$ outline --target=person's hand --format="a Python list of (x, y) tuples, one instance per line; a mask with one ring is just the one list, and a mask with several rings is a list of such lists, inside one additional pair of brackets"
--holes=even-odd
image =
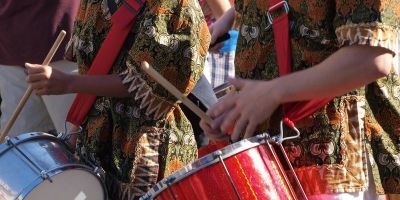
[(219, 51), (224, 45), (224, 43), (222, 42), (216, 43), (217, 39), (222, 36), (229, 31), (230, 27), (226, 24), (223, 24), (223, 23), (224, 22), (219, 20), (209, 27), (209, 29), (211, 36), (210, 46), (214, 45), (208, 50), (214, 53), (219, 53)]
[(227, 95), (209, 109), (208, 114), (214, 119), (211, 127), (202, 126), (203, 129), (211, 128), (207, 131), (215, 130), (219, 130), (223, 133), (226, 133), (233, 125), (234, 127), (231, 136), (231, 140), (235, 142), (242, 138), (249, 138), (253, 135), (258, 125), (268, 119), (275, 110), (281, 103), (278, 91), (279, 87), (275, 86), (275, 81), (257, 81), (249, 80), (233, 79), (229, 82), (240, 92), (233, 92)]
[(36, 92), (37, 95), (55, 95), (68, 93), (68, 84), (70, 80), (70, 75), (59, 71), (49, 66), (46, 66), (35, 64), (26, 63), (25, 66), (27, 70), (28, 75), (26, 80)]
[(204, 133), (209, 139), (219, 141), (224, 140), (228, 140), (229, 138), (227, 134), (223, 133), (218, 129), (213, 129), (210, 124), (208, 124), (205, 120), (201, 120), (200, 122), (200, 126), (202, 129)]

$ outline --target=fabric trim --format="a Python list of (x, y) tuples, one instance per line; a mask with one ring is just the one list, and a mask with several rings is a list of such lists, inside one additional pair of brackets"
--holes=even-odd
[(134, 98), (134, 100), (138, 101), (140, 105), (138, 109), (145, 110), (147, 116), (151, 117), (152, 116), (154, 120), (165, 118), (170, 111), (174, 106), (174, 105), (161, 98), (153, 93), (152, 89), (146, 84), (146, 81), (141, 78), (138, 74), (133, 72), (134, 71), (130, 69), (128, 69), (123, 72), (119, 74), (122, 78), (122, 83), (128, 86), (128, 91)]
[(398, 48), (398, 43), (397, 31), (393, 28), (389, 26), (379, 23), (372, 23), (349, 24), (338, 27), (335, 32), (338, 38), (339, 46), (356, 45), (354, 44), (364, 45), (377, 46), (386, 48), (390, 50), (396, 55)]
[(400, 35), (399, 30), (387, 25), (381, 23), (374, 22), (370, 23), (348, 24), (338, 27), (335, 32), (337, 36), (339, 46), (360, 45), (366, 45), (371, 46), (382, 47), (387, 49), (391, 51), (394, 56), (393, 61), (393, 66), (395, 74), (399, 74), (399, 58), (398, 54), (400, 51), (399, 43), (400, 41)]

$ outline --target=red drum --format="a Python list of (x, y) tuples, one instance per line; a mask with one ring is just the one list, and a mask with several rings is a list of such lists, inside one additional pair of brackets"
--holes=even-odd
[[(234, 200), (238, 199), (243, 200), (268, 199), (279, 200), (286, 200), (307, 199), (303, 192), (298, 195), (302, 188), (292, 187), (293, 183), (298, 183), (297, 179), (291, 182), (285, 172), (288, 166), (286, 162), (283, 166), (277, 156), (283, 152), (283, 148), (266, 134), (260, 135), (234, 143), (207, 155), (199, 159), (177, 171), (172, 175), (164, 179), (157, 184), (145, 195), (140, 200), (147, 200), (151, 199), (164, 200)], [(290, 177), (295, 177), (294, 172)]]

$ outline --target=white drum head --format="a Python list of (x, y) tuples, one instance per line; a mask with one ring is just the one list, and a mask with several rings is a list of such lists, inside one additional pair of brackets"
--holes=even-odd
[(33, 189), (24, 199), (29, 200), (93, 200), (101, 200), (106, 199), (104, 193), (102, 185), (100, 181), (96, 176), (85, 170), (79, 169), (70, 169), (62, 172), (56, 175), (51, 177), (53, 182), (46, 180)]

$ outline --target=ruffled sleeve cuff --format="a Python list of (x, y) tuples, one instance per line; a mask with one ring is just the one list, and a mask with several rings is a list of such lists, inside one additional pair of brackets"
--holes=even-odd
[(167, 101), (154, 93), (151, 87), (148, 86), (145, 80), (144, 80), (136, 73), (134, 73), (132, 69), (128, 69), (119, 74), (122, 79), (122, 83), (128, 87), (128, 91), (134, 99), (140, 105), (139, 108), (145, 112), (147, 116), (155, 120), (166, 118), (168, 113), (174, 108), (174, 104)]
[(73, 36), (68, 42), (65, 49), (64, 55), (64, 59), (72, 62), (77, 62), (74, 48), (76, 48), (76, 43), (77, 37), (75, 36)]
[(372, 23), (350, 24), (343, 25), (337, 28), (336, 33), (338, 40), (340, 46), (359, 45), (364, 45), (382, 47), (392, 51), (394, 55), (397, 54), (399, 49), (399, 43), (398, 45), (399, 39), (398, 30), (386, 25), (379, 23), (374, 22)]
[(373, 23), (348, 24), (340, 26), (335, 31), (338, 39), (338, 43), (340, 47), (352, 45), (363, 45), (379, 47), (385, 48), (391, 51), (394, 57), (393, 60), (393, 66), (396, 74), (399, 74), (399, 57), (398, 55), (400, 51), (399, 45), (399, 41), (400, 37), (399, 30), (385, 24), (376, 22), (371, 22)]

